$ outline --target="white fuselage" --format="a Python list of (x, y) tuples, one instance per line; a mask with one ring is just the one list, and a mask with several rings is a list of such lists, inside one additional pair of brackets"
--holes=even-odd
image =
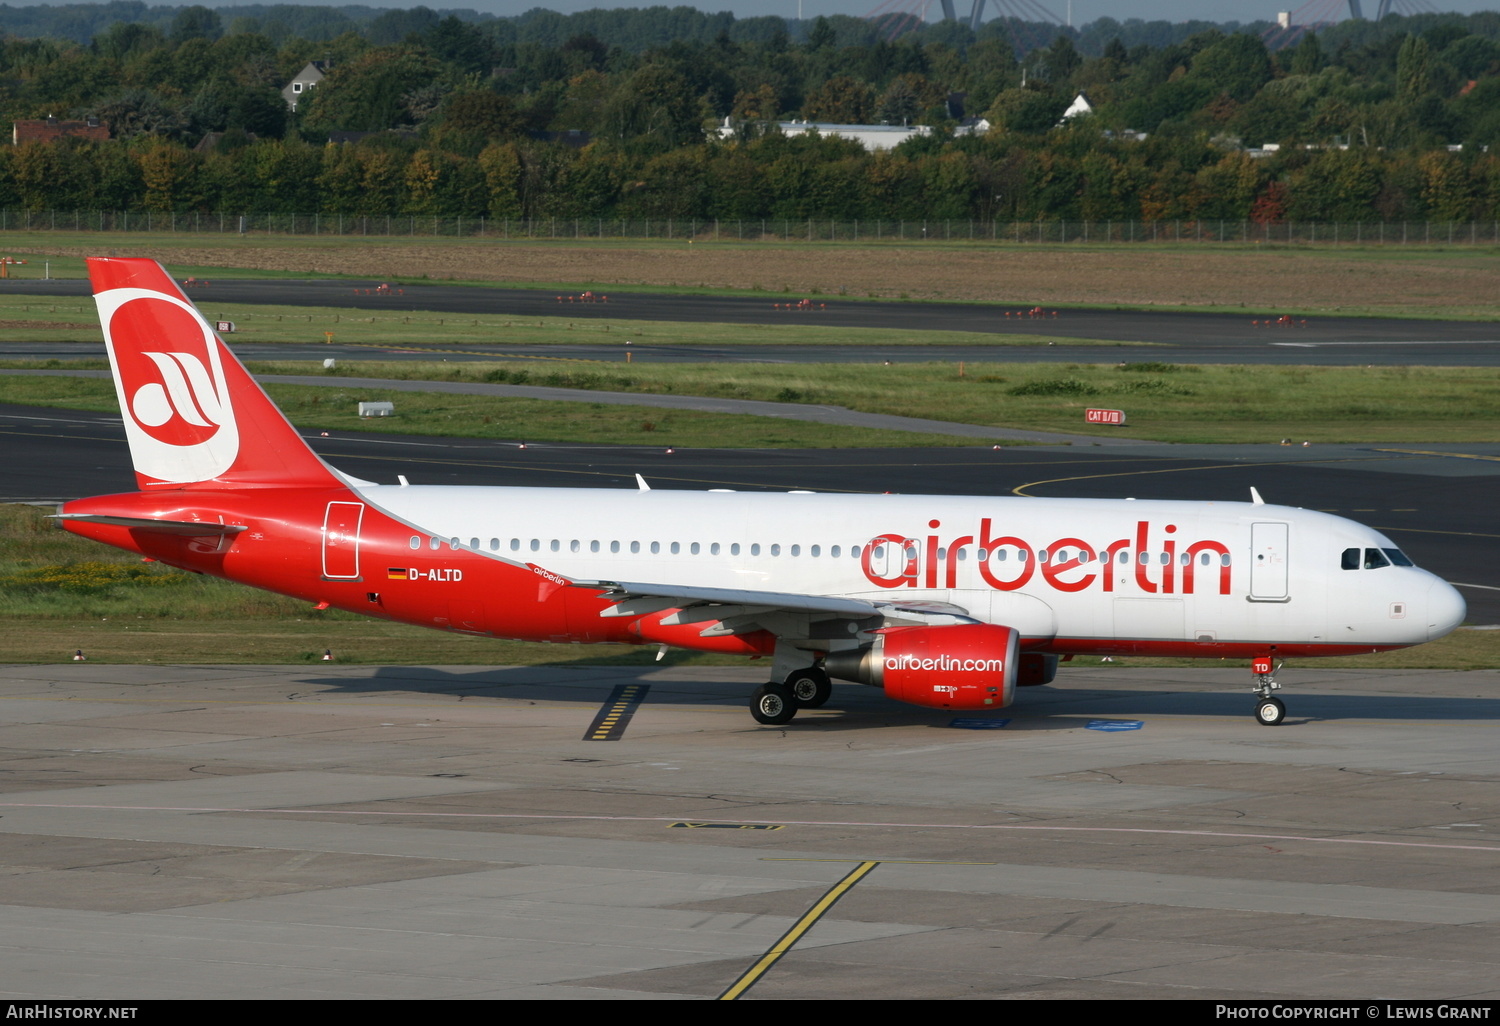
[[(1233, 642), (1355, 649), (1419, 644), (1456, 628), (1465, 608), (1457, 592), (1435, 575), (1410, 565), (1365, 566), (1364, 551), (1396, 552), (1395, 544), (1374, 530), (1333, 515), (1275, 505), (1211, 502), (523, 488), (372, 486), (359, 490), (368, 502), (421, 529), (413, 554), (457, 546), (508, 561), (534, 564), (572, 579), (631, 581), (870, 599), (890, 603), (944, 603), (960, 607), (977, 620), (1014, 626), (1027, 640), (1053, 639), (1057, 652), (1120, 639), (1209, 647)], [(1360, 552), (1359, 566), (1344, 569), (1347, 550)]]

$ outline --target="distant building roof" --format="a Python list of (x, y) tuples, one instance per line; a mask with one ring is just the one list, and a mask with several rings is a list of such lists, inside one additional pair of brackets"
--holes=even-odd
[[(824, 136), (850, 139), (859, 142), (869, 150), (888, 150), (913, 137), (930, 135), (933, 129), (925, 125), (900, 126), (886, 125), (859, 125), (811, 122), (807, 121), (784, 121), (774, 123), (781, 133), (788, 136), (815, 133)], [(733, 138), (736, 131), (728, 118), (717, 131), (721, 138)]]
[(291, 110), (295, 112), (302, 94), (314, 88), (332, 68), (332, 61), (309, 61), (280, 92)]
[(1060, 124), (1080, 115), (1092, 113), (1094, 109), (1083, 93), (1079, 93), (1062, 115)]
[(44, 119), (18, 120), (13, 123), (13, 145), (34, 141), (48, 142), (67, 137), (105, 141), (109, 140), (109, 127), (97, 118), (90, 117), (83, 121), (62, 121), (50, 116)]

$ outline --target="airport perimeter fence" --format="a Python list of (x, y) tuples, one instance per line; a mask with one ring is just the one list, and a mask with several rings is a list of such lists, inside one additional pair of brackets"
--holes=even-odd
[(963, 221), (850, 221), (771, 219), (702, 220), (692, 219), (550, 218), (508, 219), (414, 215), (276, 214), (0, 210), (0, 231), (61, 231), (84, 232), (137, 231), (216, 234), (308, 236), (441, 237), (541, 240), (585, 239), (765, 240), (859, 242), (962, 241), (1002, 243), (1141, 243), (1212, 242), (1233, 243), (1483, 245), (1500, 244), (1500, 221), (1301, 222), (1265, 223), (1214, 219), (1137, 221)]

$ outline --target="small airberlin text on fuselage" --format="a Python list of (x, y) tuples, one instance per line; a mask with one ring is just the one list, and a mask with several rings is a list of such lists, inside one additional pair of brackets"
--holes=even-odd
[[(1195, 594), (1199, 576), (1217, 577), (1219, 595), (1231, 594), (1232, 569), (1228, 546), (1214, 539), (1199, 540), (1183, 545), (1176, 537), (1176, 524), (1163, 525), (1160, 547), (1153, 547), (1150, 521), (1137, 521), (1134, 539), (1120, 538), (1098, 546), (1075, 537), (1063, 537), (1039, 549), (1017, 535), (995, 534), (991, 518), (982, 518), (976, 535), (957, 536), (944, 543), (936, 533), (917, 539), (894, 533), (877, 535), (862, 549), (861, 566), (867, 580), (881, 588), (958, 588), (959, 565), (968, 549), (974, 548), (979, 576), (992, 590), (1013, 591), (1023, 588), (1039, 574), (1042, 582), (1058, 592), (1080, 592), (1095, 586), (1106, 592), (1115, 591), (1114, 569), (1129, 564), (1135, 585), (1146, 594)], [(937, 519), (927, 524), (931, 531), (943, 526)]]

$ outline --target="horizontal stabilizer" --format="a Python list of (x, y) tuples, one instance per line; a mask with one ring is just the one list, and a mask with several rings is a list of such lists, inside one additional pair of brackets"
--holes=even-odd
[(113, 525), (171, 535), (199, 537), (213, 537), (239, 534), (248, 528), (244, 525), (230, 525), (192, 521), (178, 521), (105, 515), (79, 514), (57, 514), (50, 519)]

